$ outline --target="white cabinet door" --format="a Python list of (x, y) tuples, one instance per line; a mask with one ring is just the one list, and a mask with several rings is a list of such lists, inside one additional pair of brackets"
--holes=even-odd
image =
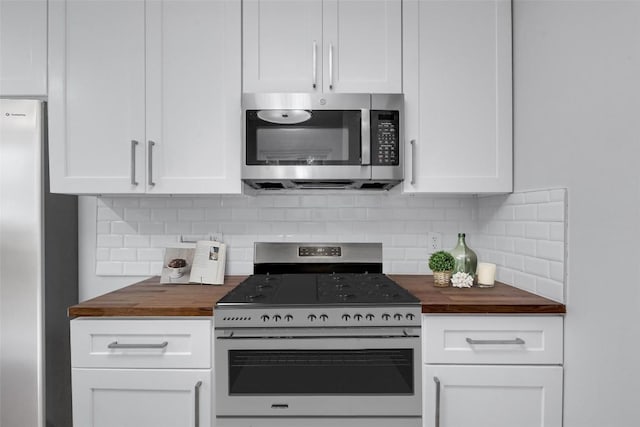
[(147, 106), (146, 110), (147, 130), (147, 193), (166, 194), (240, 193), (241, 108), (241, 4), (237, 1), (213, 1), (189, 0), (185, 1), (152, 1), (147, 3), (146, 21), (147, 25)]
[(407, 147), (405, 156), (406, 172), (403, 188), (405, 192), (435, 192), (460, 193), (512, 192), (512, 145), (511, 0), (443, 1), (426, 1), (406, 0), (404, 4), (403, 17), (404, 47), (403, 62)]
[(324, 22), (323, 41), (324, 60), (323, 65), (323, 92), (358, 93), (402, 93), (402, 87), (402, 6), (400, 0), (324, 0), (323, 5)]
[(212, 412), (211, 370), (124, 370), (102, 369), (83, 369), (73, 368), (72, 373), (73, 413), (74, 426), (89, 427), (183, 427), (194, 426), (207, 427), (211, 426)]
[(423, 380), (423, 426), (428, 427), (438, 425), (436, 420), (439, 415), (439, 427), (562, 427), (562, 366), (481, 366), (459, 365), (454, 366), (432, 365), (425, 365)]
[(130, 193), (183, 194), (240, 193), (241, 95), (241, 29), (240, 2), (231, 0), (208, 2), (196, 0), (132, 1), (95, 1), (63, 0), (50, 3), (50, 99), (49, 123), (51, 191), (78, 194), (123, 194)]
[(243, 8), (243, 92), (313, 92), (322, 90), (322, 0), (299, 1), (283, 0), (244, 0)]
[(119, 1), (90, 1), (69, 0), (49, 2), (49, 57), (50, 61), (49, 86), (49, 135), (51, 191), (69, 193), (131, 193), (144, 192), (145, 92), (145, 3), (141, 0)]
[(1, 0), (0, 5), (0, 96), (36, 96), (43, 97), (47, 95), (47, 0)]

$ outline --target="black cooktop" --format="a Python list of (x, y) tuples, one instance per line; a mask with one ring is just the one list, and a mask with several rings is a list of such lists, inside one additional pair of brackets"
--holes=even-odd
[(256, 274), (249, 277), (216, 303), (221, 306), (234, 305), (304, 306), (315, 305), (321, 306), (348, 305), (409, 305), (421, 303), (418, 299), (384, 274), (358, 273), (336, 273), (332, 274)]

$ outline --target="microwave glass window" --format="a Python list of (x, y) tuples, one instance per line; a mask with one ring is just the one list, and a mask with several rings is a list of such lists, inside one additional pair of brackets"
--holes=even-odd
[(335, 111), (331, 110), (309, 111), (310, 116), (307, 120), (291, 123), (284, 123), (273, 120), (265, 120), (261, 118), (270, 117), (265, 111), (247, 110), (246, 142), (247, 164), (252, 165), (356, 165), (360, 164), (361, 154), (361, 110)]

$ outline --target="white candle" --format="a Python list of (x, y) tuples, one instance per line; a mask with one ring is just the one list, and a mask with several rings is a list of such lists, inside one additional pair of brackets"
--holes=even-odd
[(477, 271), (478, 287), (489, 287), (494, 286), (496, 270), (496, 265), (492, 263), (488, 263), (480, 262), (477, 266)]

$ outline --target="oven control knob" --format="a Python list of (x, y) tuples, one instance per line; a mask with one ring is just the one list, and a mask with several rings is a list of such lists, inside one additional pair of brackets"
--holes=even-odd
[(329, 320), (328, 319), (328, 316), (326, 314), (322, 314), (319, 316), (320, 320), (325, 321)]
[(366, 317), (367, 320), (372, 321), (374, 319), (374, 315), (372, 314), (367, 314)]
[(386, 321), (390, 319), (390, 315), (386, 313), (385, 313), (383, 314), (382, 315), (382, 319)]
[(269, 316), (265, 314), (261, 316), (261, 320), (264, 322), (265, 322), (269, 320)]
[(364, 317), (360, 314), (355, 314), (354, 317), (355, 320), (359, 321)]
[(344, 314), (343, 313), (342, 318), (344, 321), (349, 321), (351, 317), (349, 314)]
[(288, 314), (284, 316), (284, 319), (288, 322), (292, 320), (293, 320), (293, 316), (289, 314)]
[(313, 314), (309, 314), (308, 316), (308, 320), (312, 322), (316, 320), (317, 316)]
[(273, 316), (273, 320), (276, 322), (280, 321), (283, 318), (279, 315), (277, 314)]
[(397, 320), (402, 320), (403, 318), (402, 314), (398, 313), (397, 313), (394, 315), (394, 319)]
[(406, 316), (407, 319), (409, 320), (413, 320), (415, 318), (414, 314), (410, 313), (409, 312)]

